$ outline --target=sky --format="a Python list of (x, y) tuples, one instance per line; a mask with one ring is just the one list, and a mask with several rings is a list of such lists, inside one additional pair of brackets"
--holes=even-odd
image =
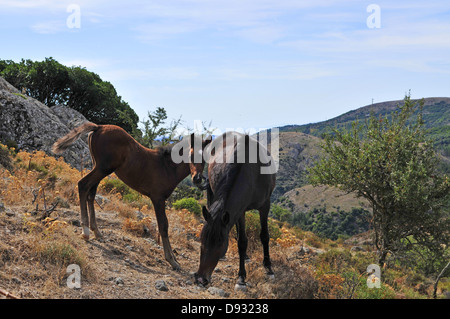
[(112, 83), (121, 97), (132, 107), (142, 120), (158, 107), (165, 107), (169, 120), (181, 117), (185, 126), (193, 128), (195, 119), (208, 123), (221, 130), (234, 129), (255, 130), (292, 124), (304, 124), (323, 121), (368, 104), (391, 100), (401, 100), (409, 90), (413, 98), (450, 96), (450, 4), (448, 0), (410, 1), (344, 0), (151, 0), (147, 1), (85, 0), (0, 0), (0, 59), (15, 60), (28, 59), (41, 61), (46, 57), (52, 57), (66, 66), (81, 66), (96, 73), (104, 80)]

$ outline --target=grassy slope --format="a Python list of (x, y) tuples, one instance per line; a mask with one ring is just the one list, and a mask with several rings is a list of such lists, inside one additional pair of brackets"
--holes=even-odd
[[(200, 246), (197, 235), (202, 226), (201, 221), (190, 212), (168, 209), (171, 242), (182, 268), (179, 272), (173, 271), (164, 259), (162, 249), (158, 242), (154, 213), (145, 200), (137, 200), (130, 203), (124, 202), (116, 192), (106, 192), (102, 184), (99, 189), (103, 199), (101, 208), (97, 207), (98, 224), (103, 234), (103, 239), (86, 242), (80, 238), (79, 211), (76, 182), (82, 174), (62, 161), (46, 156), (42, 151), (34, 154), (19, 152), (14, 158), (11, 171), (0, 167), (0, 244), (0, 288), (23, 298), (221, 298), (193, 284), (192, 272), (197, 270)], [(367, 251), (351, 253), (352, 241), (348, 244), (321, 239), (311, 233), (279, 224), (281, 236), (277, 240), (271, 241), (271, 254), (277, 280), (268, 281), (261, 266), (262, 254), (257, 232), (250, 228), (248, 232), (250, 241), (249, 252), (251, 260), (247, 265), (249, 288), (247, 292), (234, 292), (234, 286), (237, 275), (238, 259), (236, 240), (231, 238), (226, 260), (220, 262), (213, 276), (213, 285), (224, 290), (228, 298), (378, 298), (427, 297), (432, 288), (429, 281), (409, 270), (396, 268), (385, 270), (381, 289), (368, 289), (365, 285), (365, 268), (376, 261), (376, 257), (370, 245), (366, 246)], [(82, 276), (81, 289), (69, 289), (66, 285), (66, 267), (73, 263), (80, 265)], [(44, 205), (47, 209), (57, 200), (59, 204), (48, 219), (42, 219)], [(165, 280), (169, 291), (160, 291), (154, 288), (156, 280)], [(448, 284), (443, 283), (438, 290), (449, 289)], [(143, 219), (138, 218), (138, 209), (142, 214)]]

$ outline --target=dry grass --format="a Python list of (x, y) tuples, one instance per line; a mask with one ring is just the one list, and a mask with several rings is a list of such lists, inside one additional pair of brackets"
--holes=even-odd
[[(32, 153), (20, 152), (11, 161), (13, 169), (0, 168), (0, 201), (5, 207), (0, 215), (0, 287), (24, 298), (218, 298), (205, 290), (194, 285), (192, 274), (198, 267), (200, 248), (199, 236), (202, 228), (201, 218), (186, 210), (167, 209), (170, 241), (182, 270), (178, 272), (172, 270), (164, 258), (153, 210), (149, 202), (139, 198), (137, 203), (128, 203), (119, 192), (98, 188), (106, 200), (97, 210), (97, 221), (104, 239), (85, 242), (80, 235), (77, 183), (83, 174), (64, 162), (39, 152)], [(220, 261), (212, 277), (212, 285), (223, 289), (233, 298), (341, 298), (347, 295), (351, 284), (342, 272), (350, 269), (358, 277), (370, 261), (370, 253), (361, 253), (361, 257), (348, 258), (349, 248), (328, 240), (324, 240), (311, 233), (271, 221), (272, 235), (276, 234), (270, 242), (272, 262), (276, 277), (275, 281), (268, 279), (262, 266), (263, 255), (257, 227), (249, 222), (249, 250), (250, 262), (246, 264), (249, 285), (248, 292), (234, 292), (234, 285), (237, 277), (239, 260), (236, 240), (231, 233), (226, 260)], [(369, 291), (360, 291), (358, 296), (378, 298), (395, 296), (394, 288), (399, 295), (416, 296), (415, 288), (419, 283), (410, 284), (409, 291), (405, 287), (409, 281), (403, 276), (399, 279), (392, 279), (382, 292), (376, 295)], [(70, 263), (80, 265), (82, 277), (82, 289), (67, 288), (67, 267)], [(155, 289), (154, 282), (161, 279), (166, 281), (169, 291), (162, 292)], [(443, 294), (449, 285), (444, 280), (438, 291)], [(44, 214), (55, 203), (59, 204), (46, 217)], [(337, 247), (345, 253), (335, 254), (331, 247)], [(336, 269), (339, 260), (341, 274)], [(250, 213), (250, 220), (257, 219)]]

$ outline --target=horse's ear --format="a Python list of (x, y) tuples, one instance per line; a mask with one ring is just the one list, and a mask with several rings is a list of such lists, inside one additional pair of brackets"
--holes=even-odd
[(209, 220), (211, 216), (208, 210), (205, 206), (202, 206), (202, 211), (204, 219), (207, 221)]
[(230, 216), (228, 211), (225, 211), (224, 215), (222, 217), (222, 221), (224, 225), (228, 225), (228, 224), (230, 220)]

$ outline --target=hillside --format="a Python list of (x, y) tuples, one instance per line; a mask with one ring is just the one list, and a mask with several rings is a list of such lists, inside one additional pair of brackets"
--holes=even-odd
[[(310, 230), (327, 237), (336, 239), (340, 235), (350, 235), (368, 230), (367, 222), (363, 220), (366, 212), (370, 212), (370, 207), (361, 199), (357, 198), (351, 194), (344, 194), (338, 190), (326, 187), (313, 187), (308, 185), (307, 170), (321, 155), (321, 136), (333, 128), (349, 128), (352, 122), (358, 120), (365, 120), (372, 112), (378, 116), (385, 116), (389, 114), (402, 104), (404, 100), (399, 100), (373, 104), (351, 111), (332, 119), (322, 122), (304, 125), (291, 125), (280, 128), (280, 165), (277, 177), (277, 184), (272, 197), (277, 204), (289, 210), (292, 214), (292, 222), (306, 230)], [(429, 132), (429, 137), (435, 140), (435, 145), (441, 159), (441, 172), (450, 173), (450, 98), (426, 98), (424, 102), (423, 117), (424, 123)], [(354, 218), (360, 221), (348, 224), (348, 220)]]
[[(259, 241), (258, 214), (247, 213), (248, 256), (252, 259), (246, 264), (248, 285), (248, 291), (233, 291), (238, 269), (238, 254), (235, 236), (230, 236), (229, 248), (225, 260), (220, 261), (212, 277), (212, 287), (204, 288), (194, 284), (193, 272), (197, 270), (200, 247), (199, 234), (203, 220), (186, 210), (178, 210), (168, 207), (169, 234), (173, 248), (182, 267), (182, 271), (174, 271), (164, 259), (157, 232), (153, 209), (146, 198), (138, 197), (130, 203), (121, 195), (119, 189), (107, 185), (119, 185), (113, 176), (101, 182), (96, 206), (98, 225), (103, 235), (103, 239), (86, 241), (80, 237), (81, 231), (76, 181), (87, 172), (79, 172), (61, 159), (51, 157), (40, 151), (32, 153), (22, 151), (17, 153), (0, 145), (0, 156), (9, 158), (9, 170), (0, 165), (0, 263), (0, 289), (20, 298), (157, 298), (197, 299), (214, 298), (390, 298), (429, 298), (432, 292), (432, 280), (411, 270), (394, 265), (383, 271), (381, 289), (371, 289), (366, 286), (366, 266), (375, 263), (377, 257), (370, 242), (370, 233), (344, 243), (321, 239), (312, 233), (269, 220), (271, 232), (270, 249), (276, 280), (268, 280), (262, 266), (262, 250)], [(81, 288), (75, 289), (67, 287), (67, 267), (73, 263), (81, 267)], [(450, 288), (449, 283), (442, 279), (438, 292), (441, 298)]]
[[(331, 119), (321, 122), (302, 125), (289, 125), (279, 128), (283, 132), (300, 132), (320, 137), (325, 133), (332, 128), (349, 127), (353, 121), (358, 120), (364, 121), (372, 112), (377, 116), (384, 116), (394, 111), (398, 106), (403, 104), (403, 100), (396, 100), (372, 104), (358, 108)], [(429, 131), (429, 137), (435, 141), (435, 146), (445, 158), (446, 162), (450, 165), (450, 97), (431, 97), (424, 99), (423, 119), (425, 126)]]
[[(22, 298), (178, 298), (182, 299), (231, 298), (259, 299), (270, 298), (430, 298), (433, 288), (433, 278), (425, 276), (419, 271), (394, 264), (383, 270), (381, 289), (367, 288), (367, 266), (376, 263), (377, 257), (370, 232), (364, 232), (350, 219), (344, 217), (340, 212), (364, 204), (350, 195), (344, 195), (332, 189), (306, 186), (306, 170), (320, 155), (320, 138), (305, 133), (284, 131), (280, 133), (280, 168), (275, 197), (294, 204), (294, 213), (309, 213), (308, 209), (318, 209), (320, 213), (314, 213), (305, 220), (305, 226), (316, 225), (319, 234), (330, 230), (319, 227), (338, 222), (358, 234), (345, 240), (330, 240), (301, 228), (269, 219), (271, 256), (276, 277), (275, 281), (268, 280), (261, 265), (263, 257), (259, 237), (259, 216), (253, 212), (247, 212), (246, 219), (250, 261), (246, 265), (249, 286), (247, 292), (233, 291), (238, 269), (238, 252), (234, 229), (231, 234), (226, 259), (220, 262), (212, 277), (212, 287), (204, 288), (194, 284), (193, 273), (197, 270), (200, 248), (199, 235), (203, 222), (202, 218), (185, 209), (180, 210), (172, 208), (172, 199), (168, 201), (167, 209), (170, 241), (183, 270), (174, 272), (164, 259), (151, 202), (128, 188), (113, 175), (101, 181), (95, 206), (99, 227), (104, 237), (86, 242), (79, 237), (81, 233), (77, 181), (89, 171), (79, 169), (81, 161), (88, 165), (87, 145), (80, 139), (63, 159), (49, 156), (48, 149), (56, 139), (77, 125), (78, 115), (63, 106), (49, 108), (30, 97), (25, 96), (0, 78), (0, 137), (9, 147), (0, 144), (0, 290)], [(73, 263), (81, 267), (81, 289), (72, 289), (67, 286), (67, 267)], [(438, 294), (441, 299), (450, 289), (448, 278), (439, 283)], [(199, 202), (205, 203), (204, 193)], [(325, 233), (325, 237), (336, 235)]]
[(321, 151), (320, 145), (321, 139), (314, 136), (298, 132), (280, 132), (279, 141), (279, 155), (280, 159), (279, 164), (279, 170), (277, 173), (277, 182), (272, 196), (275, 200), (282, 196), (285, 193), (295, 188), (303, 186), (307, 183), (306, 169), (314, 163), (319, 158)]
[[(321, 150), (320, 145), (322, 135), (334, 128), (349, 128), (355, 120), (364, 121), (372, 112), (378, 116), (385, 116), (394, 111), (397, 107), (403, 103), (403, 99), (372, 104), (353, 110), (334, 118), (321, 122), (302, 125), (288, 125), (280, 128), (280, 168), (278, 173), (277, 184), (273, 198), (278, 199), (285, 193), (299, 187), (305, 186), (307, 183), (305, 169), (313, 164), (320, 155)], [(429, 131), (428, 136), (435, 141), (435, 146), (442, 160), (442, 170), (445, 172), (450, 172), (450, 98), (444, 97), (424, 98), (423, 118), (426, 129)]]

